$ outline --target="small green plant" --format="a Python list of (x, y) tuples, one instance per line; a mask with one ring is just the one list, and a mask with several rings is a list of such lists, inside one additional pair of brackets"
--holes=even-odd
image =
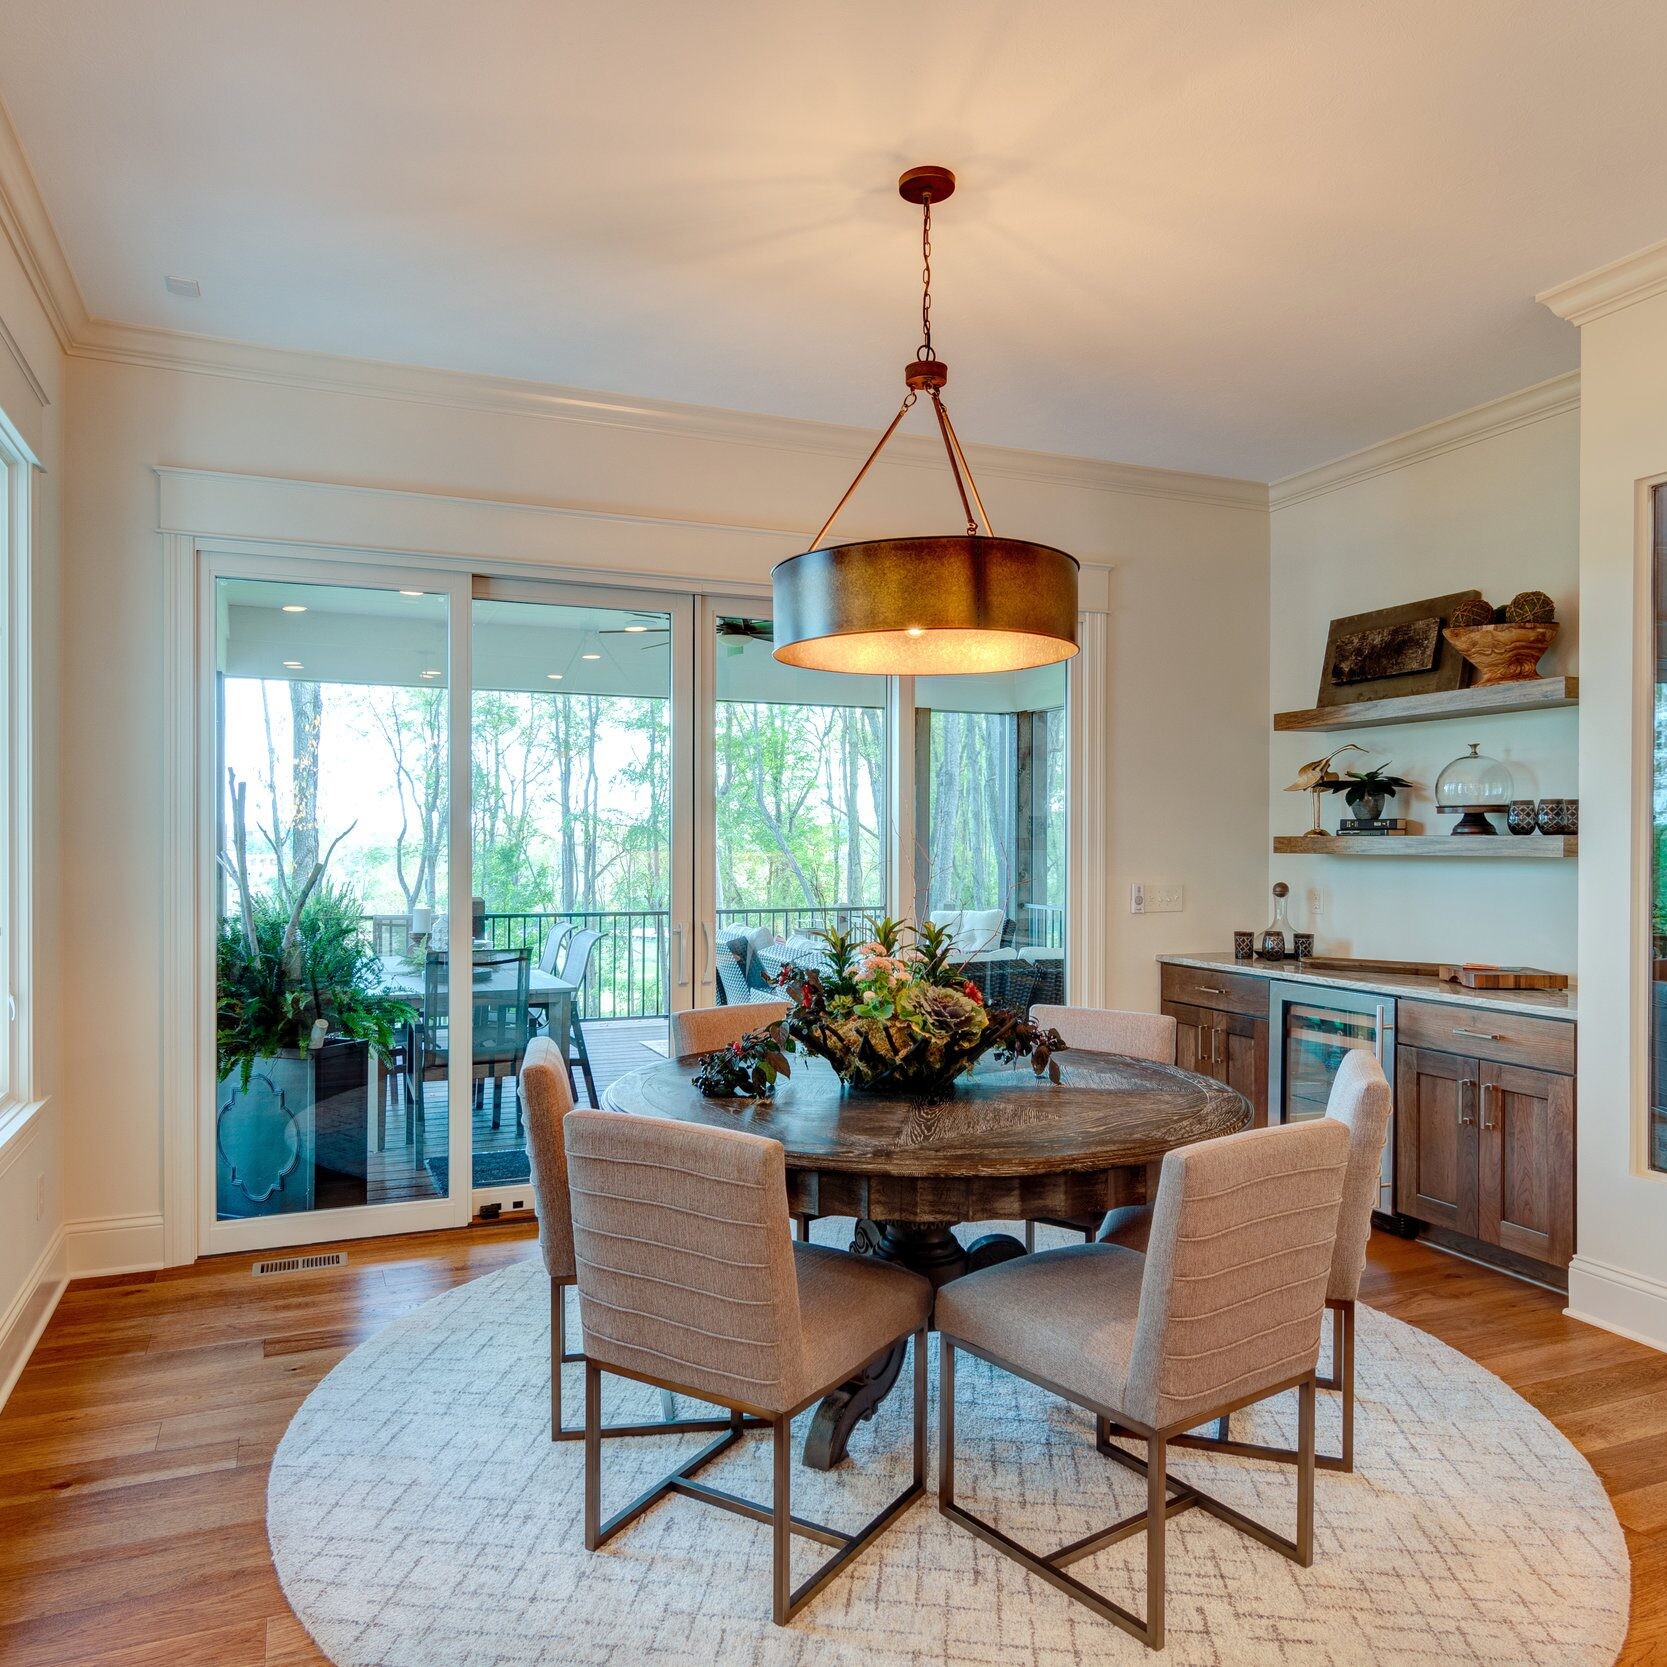
[(797, 1047), (780, 1022), (757, 1029), (723, 1048), (705, 1056), (691, 1081), (708, 1098), (771, 1098), (778, 1078), (792, 1075), (787, 1056)]
[(1343, 793), (1346, 805), (1352, 809), (1368, 798), (1392, 798), (1400, 788), (1410, 789), (1414, 784), (1407, 779), (1386, 773), (1388, 764), (1363, 771), (1347, 771), (1342, 777), (1319, 784), (1323, 791)]

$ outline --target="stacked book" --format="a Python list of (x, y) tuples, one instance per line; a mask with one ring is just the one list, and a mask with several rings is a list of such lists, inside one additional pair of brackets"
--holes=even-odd
[(1345, 817), (1339, 820), (1337, 832), (1341, 836), (1405, 835), (1408, 831), (1407, 819), (1390, 817), (1370, 818)]

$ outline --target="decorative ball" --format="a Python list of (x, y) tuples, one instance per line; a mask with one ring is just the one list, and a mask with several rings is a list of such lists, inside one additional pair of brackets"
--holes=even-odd
[(1495, 612), (1493, 605), (1483, 599), (1477, 598), (1459, 602), (1452, 610), (1447, 623), (1452, 628), (1467, 628), (1488, 625), (1494, 622)]
[(1506, 622), (1513, 624), (1547, 624), (1553, 622), (1555, 615), (1555, 605), (1551, 597), (1542, 591), (1532, 590), (1517, 594), (1506, 606), (1504, 612)]

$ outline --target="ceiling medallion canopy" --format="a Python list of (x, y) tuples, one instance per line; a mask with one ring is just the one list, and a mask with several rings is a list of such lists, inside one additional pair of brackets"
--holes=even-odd
[[(805, 553), (784, 560), (772, 569), (775, 659), (815, 670), (903, 676), (1007, 671), (1056, 663), (1076, 654), (1078, 562), (1062, 550), (1023, 540), (996, 536), (941, 396), (949, 370), (933, 352), (931, 308), (931, 210), (955, 190), (954, 174), (939, 166), (910, 168), (898, 181), (901, 197), (922, 209), (922, 342), (904, 371), (907, 392), (897, 413)], [(930, 399), (966, 519), (966, 533), (877, 539), (845, 544), (825, 544), (829, 530), (922, 392)]]

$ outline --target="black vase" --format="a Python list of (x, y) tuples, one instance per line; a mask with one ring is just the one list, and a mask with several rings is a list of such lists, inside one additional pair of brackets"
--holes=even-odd
[(1537, 809), (1535, 801), (1525, 800), (1511, 801), (1507, 813), (1507, 827), (1512, 835), (1526, 835), (1534, 833), (1537, 824)]

